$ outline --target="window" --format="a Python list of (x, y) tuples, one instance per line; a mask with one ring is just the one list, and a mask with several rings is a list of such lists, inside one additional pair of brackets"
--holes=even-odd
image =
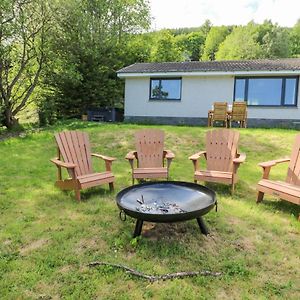
[(164, 79), (160, 78), (156, 78), (154, 79), (150, 79), (150, 100), (180, 100), (181, 98), (181, 79), (179, 78), (172, 78)]
[(236, 79), (235, 84), (235, 101), (244, 101), (245, 97), (245, 89), (246, 79)]
[(257, 106), (297, 106), (297, 97), (298, 77), (253, 77), (249, 78), (236, 78), (235, 82), (234, 101), (246, 101), (248, 105)]

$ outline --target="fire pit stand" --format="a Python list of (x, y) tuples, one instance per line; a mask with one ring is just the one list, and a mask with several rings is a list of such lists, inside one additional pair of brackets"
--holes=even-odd
[(161, 223), (178, 222), (193, 219), (197, 220), (201, 233), (207, 235), (209, 232), (202, 217), (217, 205), (215, 192), (204, 186), (193, 183), (174, 181), (161, 181), (157, 182), (150, 182), (134, 185), (127, 188), (118, 193), (116, 198), (117, 204), (120, 210), (120, 217), (122, 213), (137, 219), (134, 232), (133, 237), (138, 237), (141, 233), (144, 220), (145, 221)]
[[(201, 233), (208, 236), (209, 232), (205, 223), (202, 217), (199, 217), (195, 219), (197, 220)], [(133, 238), (134, 238), (141, 235), (142, 228), (143, 224), (144, 221), (140, 219), (137, 219), (134, 232), (133, 234)]]

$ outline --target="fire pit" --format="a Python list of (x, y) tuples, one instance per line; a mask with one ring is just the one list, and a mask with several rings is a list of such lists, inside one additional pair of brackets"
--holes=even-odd
[(192, 219), (196, 219), (202, 233), (208, 235), (208, 230), (203, 220), (202, 216), (209, 212), (217, 204), (215, 192), (204, 186), (193, 183), (174, 181), (161, 181), (159, 182), (149, 182), (136, 185), (126, 188), (117, 194), (116, 201), (120, 210), (120, 215), (124, 214), (137, 219), (135, 229), (133, 236), (135, 237), (140, 235), (144, 221), (163, 223), (184, 221)]

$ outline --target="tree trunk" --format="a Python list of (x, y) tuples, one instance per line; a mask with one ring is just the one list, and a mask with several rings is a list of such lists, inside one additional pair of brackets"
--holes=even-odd
[(10, 108), (6, 108), (4, 111), (3, 125), (9, 130), (12, 130), (20, 127), (18, 119), (13, 116)]

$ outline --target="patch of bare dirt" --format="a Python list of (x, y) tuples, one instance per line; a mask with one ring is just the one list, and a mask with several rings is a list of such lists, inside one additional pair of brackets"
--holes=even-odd
[(300, 235), (300, 233), (297, 231), (289, 231), (288, 234), (291, 238), (298, 238), (296, 237)]
[(246, 238), (242, 238), (235, 241), (234, 244), (235, 248), (241, 251), (245, 251), (250, 252), (255, 251), (255, 247), (253, 243), (250, 239)]
[(56, 282), (51, 285), (48, 284), (44, 282), (39, 282), (35, 287), (35, 292), (33, 297), (31, 298), (35, 299), (46, 300), (46, 299), (56, 300), (61, 299), (60, 295), (57, 294), (58, 289), (59, 291), (59, 286)]
[(25, 246), (20, 249), (20, 254), (22, 255), (26, 255), (32, 252), (33, 251), (38, 249), (46, 245), (49, 241), (48, 239), (41, 239), (34, 241), (29, 244)]
[(79, 220), (83, 218), (83, 215), (82, 214), (75, 211), (67, 211), (65, 216), (66, 217), (71, 220), (74, 221), (75, 221)]
[(220, 250), (223, 246), (223, 240), (217, 232), (211, 232), (208, 236), (204, 237), (204, 242), (201, 246), (200, 252), (201, 251), (203, 251), (203, 253), (207, 252), (213, 254), (214, 256), (217, 252), (218, 254)]
[(95, 238), (85, 238), (80, 240), (75, 247), (75, 251), (78, 255), (79, 254), (88, 250), (95, 250), (107, 251), (108, 249), (108, 247), (106, 243), (102, 240), (98, 238), (94, 237)]
[(57, 271), (62, 274), (68, 273), (73, 270), (73, 266), (71, 265), (66, 265), (64, 266)]
[(157, 223), (159, 224), (145, 222), (144, 226), (143, 224), (143, 229), (142, 236), (147, 237), (148, 239), (156, 241), (156, 240), (160, 240), (164, 238), (170, 238), (175, 239), (173, 238), (179, 237), (183, 234), (187, 232), (187, 228), (184, 226), (182, 226), (182, 223)]
[(241, 220), (237, 218), (232, 217), (228, 217), (227, 222), (232, 225), (237, 225), (241, 224)]

